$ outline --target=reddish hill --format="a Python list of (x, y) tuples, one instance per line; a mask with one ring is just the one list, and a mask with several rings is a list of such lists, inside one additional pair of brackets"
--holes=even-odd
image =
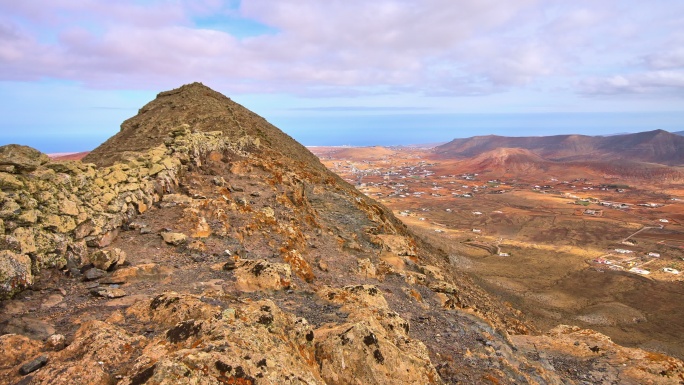
[(86, 151), (84, 152), (72, 153), (68, 153), (48, 154), (49, 157), (53, 160), (58, 160), (62, 161), (67, 160), (80, 160), (90, 153), (90, 151)]
[(482, 172), (483, 171), (502, 171), (506, 170), (523, 171), (538, 170), (547, 168), (550, 162), (544, 159), (538, 155), (528, 150), (517, 148), (497, 148), (497, 149), (485, 152), (463, 162), (474, 171)]

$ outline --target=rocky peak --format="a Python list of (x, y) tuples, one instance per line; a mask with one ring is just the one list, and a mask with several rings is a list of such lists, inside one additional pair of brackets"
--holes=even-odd
[(145, 151), (162, 144), (172, 132), (180, 127), (185, 127), (192, 132), (219, 132), (222, 137), (234, 143), (243, 142), (260, 144), (257, 146), (244, 146), (247, 151), (260, 151), (297, 161), (304, 167), (320, 171), (324, 170), (318, 159), (303, 146), (261, 117), (223, 95), (198, 82), (181, 86), (176, 89), (159, 93), (155, 99), (140, 109), (137, 115), (123, 122), (119, 132), (86, 156), (82, 161), (94, 163), (99, 166), (108, 166), (124, 159), (126, 153)]

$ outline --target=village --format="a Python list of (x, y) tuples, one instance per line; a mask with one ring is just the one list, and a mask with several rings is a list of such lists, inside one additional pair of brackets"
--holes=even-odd
[[(555, 218), (572, 216), (590, 220), (638, 223), (641, 227), (627, 238), (611, 239), (606, 235), (606, 241), (593, 246), (602, 255), (587, 259), (588, 264), (597, 271), (618, 271), (652, 278), (657, 277), (668, 280), (684, 278), (680, 271), (684, 269), (681, 249), (684, 245), (684, 237), (670, 234), (660, 240), (651, 232), (673, 226), (680, 228), (679, 220), (662, 214), (667, 206), (680, 203), (680, 197), (654, 197), (658, 200), (646, 200), (630, 186), (622, 183), (608, 183), (581, 178), (566, 180), (550, 175), (538, 177), (490, 178), (481, 173), (460, 169), (458, 173), (446, 163), (421, 156), (421, 152), (402, 148), (392, 148), (399, 156), (384, 156), (373, 159), (354, 160), (322, 157), (323, 162), (331, 169), (365, 194), (374, 198), (391, 208), (398, 216), (443, 236), (448, 236), (476, 247), (491, 244), (492, 255), (509, 258), (512, 254), (506, 250), (506, 239), (499, 234), (497, 222), (520, 211), (521, 204), (515, 200), (533, 205), (525, 209), (548, 214)], [(651, 237), (647, 242), (636, 242), (639, 235)], [(614, 247), (619, 244), (630, 248)]]
[[(637, 253), (632, 250), (624, 249), (614, 249), (608, 254), (591, 261), (598, 266), (602, 265), (609, 269), (629, 272), (645, 276), (651, 274), (648, 266), (653, 262), (658, 261), (661, 257), (661, 253), (651, 252), (645, 254), (641, 253)], [(661, 267), (662, 272), (675, 275), (679, 275), (680, 271), (674, 268), (668, 267)], [(597, 271), (602, 271), (599, 267)]]

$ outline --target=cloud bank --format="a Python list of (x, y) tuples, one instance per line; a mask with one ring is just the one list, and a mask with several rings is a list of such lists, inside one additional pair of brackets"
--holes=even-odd
[[(586, 96), (645, 95), (684, 96), (684, 19), (684, 3), (674, 0), (635, 1), (489, 0), (411, 0), (344, 1), (288, 0), (199, 1), (183, 0), (116, 1), (72, 0), (36, 1), (0, 0), (0, 81), (37, 81), (47, 79), (74, 81), (94, 89), (158, 89), (198, 80), (235, 93), (284, 93), (308, 96), (329, 96), (394, 93), (418, 93), (426, 95), (483, 95), (504, 92), (517, 88), (564, 89)], [(235, 31), (234, 25), (263, 26)]]

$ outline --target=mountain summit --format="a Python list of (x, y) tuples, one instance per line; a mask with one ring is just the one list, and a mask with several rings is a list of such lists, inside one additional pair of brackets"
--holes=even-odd
[(137, 115), (124, 121), (119, 132), (87, 155), (82, 161), (95, 163), (99, 166), (108, 166), (122, 159), (127, 152), (144, 151), (164, 143), (170, 133), (180, 127), (186, 127), (193, 132), (220, 132), (222, 137), (236, 143), (242, 138), (249, 137), (258, 139), (263, 147), (311, 165), (320, 170), (323, 168), (318, 159), (303, 146), (263, 118), (223, 95), (200, 83), (196, 82), (172, 90), (159, 93), (155, 99), (140, 109)]

